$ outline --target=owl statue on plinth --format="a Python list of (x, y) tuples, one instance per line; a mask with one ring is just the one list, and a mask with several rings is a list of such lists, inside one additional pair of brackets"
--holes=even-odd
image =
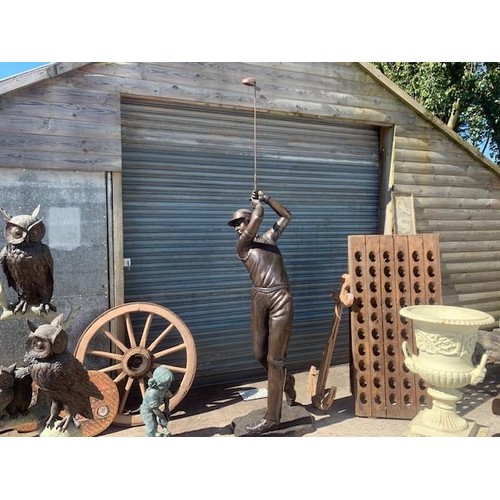
[[(46, 423), (46, 427), (64, 432), (72, 422), (77, 428), (81, 425), (75, 416), (79, 415), (88, 419), (93, 419), (90, 397), (100, 400), (105, 398), (96, 385), (91, 381), (88, 373), (78, 359), (67, 350), (68, 342), (68, 335), (61, 325), (62, 321), (62, 315), (58, 315), (50, 324), (44, 324), (37, 327), (28, 320), (28, 325), (31, 332), (26, 340), (26, 351), (24, 359), (28, 364), (30, 374), (33, 380), (40, 390), (46, 393), (51, 400), (50, 415)], [(56, 420), (63, 409), (67, 414), (60, 420)]]
[(47, 312), (57, 310), (51, 303), (53, 292), (53, 259), (49, 247), (42, 242), (46, 229), (42, 219), (38, 219), (40, 205), (30, 214), (12, 216), (0, 207), (5, 223), (4, 234), (7, 244), (0, 252), (0, 264), (7, 279), (7, 284), (17, 292), (18, 300), (12, 307), (14, 313), (20, 312), (24, 314), (30, 306), (39, 307), (41, 312)]
[(15, 378), (13, 387), (14, 391), (13, 399), (6, 408), (6, 411), (10, 418), (16, 418), (20, 416), (27, 415), (33, 398), (32, 383), (32, 378), (27, 367), (19, 367), (15, 366), (14, 374)]
[(14, 396), (14, 391), (15, 375), (14, 373), (16, 365), (15, 364), (8, 367), (4, 367), (0, 366), (0, 419), (4, 416), (7, 406), (11, 403)]

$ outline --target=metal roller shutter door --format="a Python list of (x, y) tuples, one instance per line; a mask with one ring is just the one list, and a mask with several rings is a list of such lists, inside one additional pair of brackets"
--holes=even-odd
[[(196, 342), (198, 365), (194, 386), (243, 381), (264, 376), (262, 368), (253, 358), (250, 335), (250, 278), (235, 253), (236, 235), (226, 222), (235, 209), (249, 205), (248, 199), (253, 187), (253, 110), (232, 110), (204, 106), (157, 103), (127, 99), (122, 101), (124, 256), (131, 259), (131, 268), (125, 271), (125, 300), (157, 303), (170, 309), (186, 322)], [(333, 304), (329, 294), (340, 287), (340, 276), (347, 271), (347, 235), (352, 234), (376, 234), (379, 204), (379, 129), (372, 126), (352, 126), (324, 120), (257, 114), (258, 187), (284, 203), (294, 217), (279, 243), (291, 281), (295, 307), (293, 329), (288, 358), (290, 371), (308, 370), (311, 364), (318, 366), (331, 326)], [(349, 354), (348, 318), (345, 313), (337, 340), (333, 364), (347, 362)], [(274, 222), (274, 212), (266, 207), (263, 231)]]

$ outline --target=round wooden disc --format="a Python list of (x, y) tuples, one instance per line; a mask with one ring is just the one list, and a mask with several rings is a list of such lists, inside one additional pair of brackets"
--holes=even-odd
[(92, 397), (90, 399), (91, 406), (94, 419), (88, 419), (84, 418), (79, 415), (77, 417), (81, 425), (81, 429), (84, 437), (95, 437), (109, 427), (117, 415), (119, 404), (119, 394), (117, 386), (109, 376), (104, 372), (92, 370), (88, 370), (89, 378), (98, 388), (104, 396), (104, 400), (98, 400)]

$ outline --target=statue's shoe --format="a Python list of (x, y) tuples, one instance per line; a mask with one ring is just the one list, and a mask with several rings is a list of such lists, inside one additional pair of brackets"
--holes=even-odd
[(276, 430), (279, 426), (279, 422), (263, 418), (258, 422), (256, 424), (252, 425), (245, 426), (245, 430), (246, 430), (248, 434), (255, 435), (263, 434), (273, 430)]

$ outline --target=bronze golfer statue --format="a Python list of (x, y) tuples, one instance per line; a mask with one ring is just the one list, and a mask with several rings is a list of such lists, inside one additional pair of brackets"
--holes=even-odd
[[(236, 211), (228, 224), (234, 228), (239, 238), (236, 248), (237, 254), (247, 269), (253, 284), (252, 293), (251, 324), (253, 348), (254, 355), (267, 371), (268, 385), (267, 410), (262, 419), (253, 425), (246, 426), (245, 430), (250, 434), (262, 434), (278, 428), (280, 423), (283, 394), (285, 392), (287, 404), (293, 405), (296, 397), (294, 386), (295, 382), (292, 375), (287, 376), (286, 367), (287, 352), (291, 334), (293, 313), (293, 302), (288, 277), (280, 250), (277, 246), (277, 241), (291, 220), (291, 213), (279, 202), (263, 192), (254, 190), (251, 196), (252, 210), (243, 208)], [(260, 236), (258, 233), (264, 214), (264, 203), (273, 209), (278, 218), (272, 227)]]

